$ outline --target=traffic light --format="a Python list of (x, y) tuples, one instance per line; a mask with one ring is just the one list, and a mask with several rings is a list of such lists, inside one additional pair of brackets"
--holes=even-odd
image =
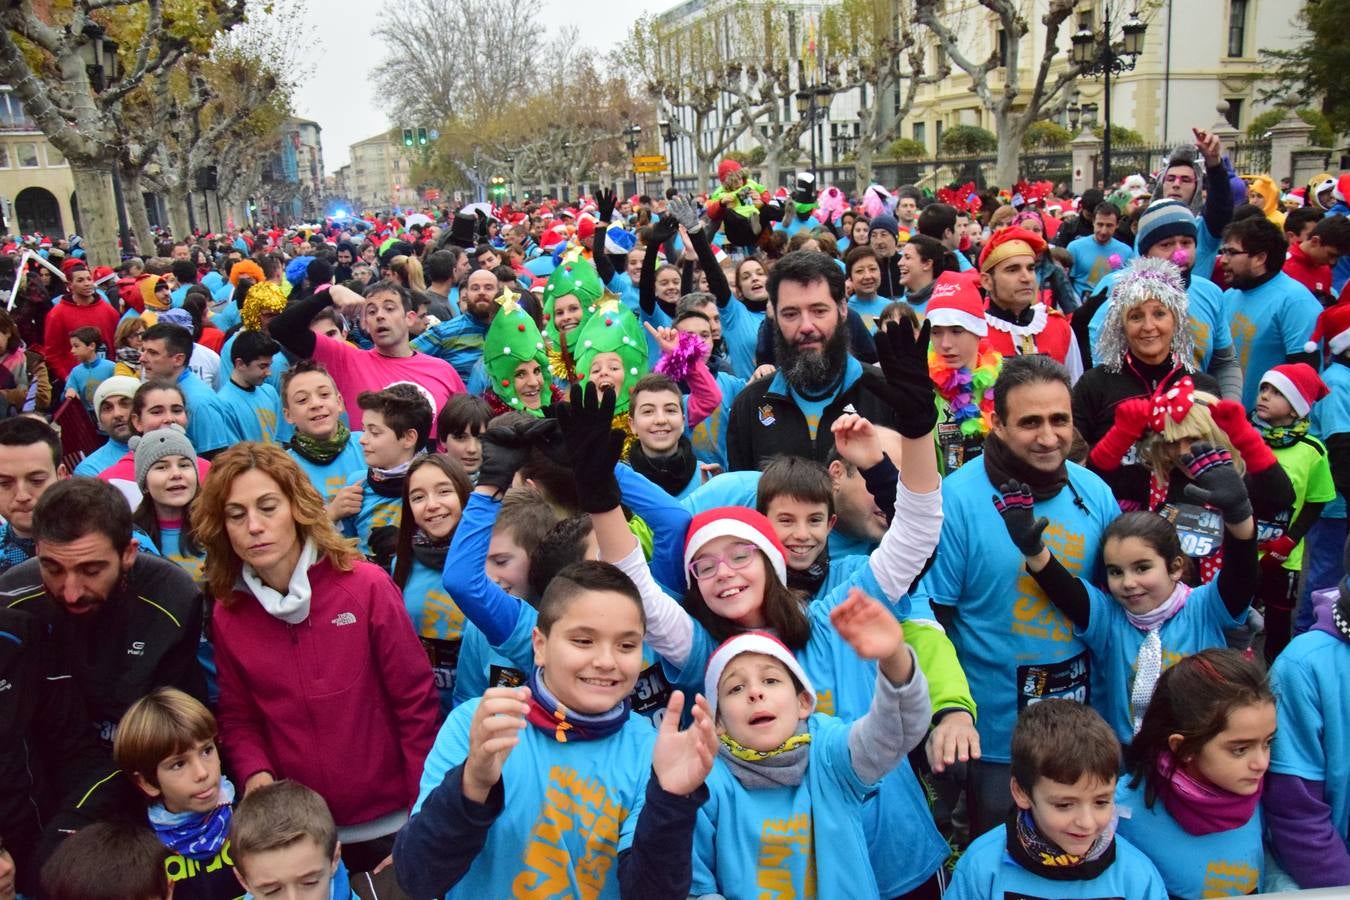
[(412, 128), (403, 128), (403, 142), (404, 146), (410, 148), (414, 146), (414, 132)]
[(491, 185), (491, 192), (494, 196), (499, 198), (505, 195), (506, 190), (505, 183), (505, 178), (502, 176), (494, 176), (490, 179)]
[(426, 146), (428, 142), (428, 130), (424, 127), (419, 127), (416, 131), (417, 142), (419, 146)]

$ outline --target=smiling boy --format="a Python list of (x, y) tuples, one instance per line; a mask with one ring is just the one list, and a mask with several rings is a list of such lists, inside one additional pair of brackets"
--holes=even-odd
[(432, 409), (414, 386), (397, 384), (377, 392), (363, 392), (357, 400), (365, 414), (365, 429), (359, 441), (367, 469), (350, 476), (348, 487), (361, 486), (360, 509), (343, 522), (343, 532), (358, 539), (358, 549), (388, 570), (391, 564), (400, 517), (407, 469), (425, 444), (431, 429)]

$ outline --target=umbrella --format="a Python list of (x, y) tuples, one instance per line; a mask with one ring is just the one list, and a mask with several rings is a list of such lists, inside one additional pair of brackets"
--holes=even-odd
[(430, 216), (422, 213), (413, 213), (404, 217), (405, 227), (410, 228), (415, 225), (421, 225), (425, 226), (435, 224)]

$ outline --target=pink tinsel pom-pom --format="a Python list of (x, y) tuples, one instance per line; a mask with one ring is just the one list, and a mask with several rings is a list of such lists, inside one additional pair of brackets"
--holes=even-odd
[(1123, 261), (1119, 253), (1113, 253), (1108, 258), (1108, 262), (1112, 270), (1116, 270), (1122, 267)]
[(1192, 261), (1189, 251), (1179, 248), (1171, 254), (1171, 262), (1177, 266), (1183, 269), (1190, 265)]
[(664, 374), (678, 382), (686, 380), (690, 371), (706, 350), (706, 346), (701, 338), (691, 332), (680, 332), (675, 350), (661, 357), (654, 367), (654, 371)]

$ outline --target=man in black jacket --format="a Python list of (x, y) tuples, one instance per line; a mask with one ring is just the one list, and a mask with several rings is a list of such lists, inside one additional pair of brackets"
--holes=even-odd
[(772, 455), (797, 455), (825, 463), (834, 444), (831, 426), (843, 413), (854, 412), (883, 427), (895, 424), (892, 409), (873, 389), (884, 379), (874, 367), (866, 366), (850, 355), (845, 320), (845, 278), (833, 259), (817, 251), (796, 251), (781, 258), (770, 272), (768, 283), (769, 303), (773, 313), (773, 335), (778, 371), (773, 378), (762, 378), (747, 385), (735, 400), (728, 421), (728, 453), (730, 470), (756, 470)]

